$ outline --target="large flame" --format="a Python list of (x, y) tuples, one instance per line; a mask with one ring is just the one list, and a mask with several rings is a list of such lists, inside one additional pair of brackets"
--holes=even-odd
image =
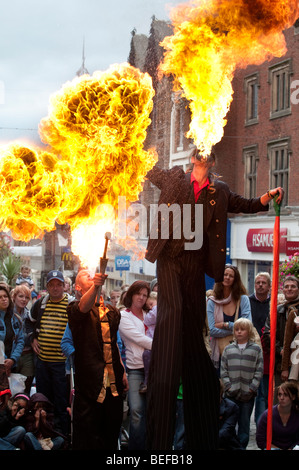
[(294, 23), (298, 15), (297, 0), (193, 0), (185, 4), (181, 4), (170, 11), (174, 34), (164, 39), (162, 45), (166, 51), (160, 69), (166, 75), (170, 74), (174, 76), (176, 88), (182, 90), (190, 103), (191, 117), (191, 123), (187, 136), (193, 139), (197, 147), (206, 155), (210, 153), (212, 146), (221, 140), (226, 122), (225, 118), (229, 109), (233, 97), (232, 81), (235, 70), (239, 67), (245, 67), (251, 64), (259, 64), (274, 57), (279, 57), (285, 54), (286, 50), (285, 40), (282, 30)]
[[(152, 109), (154, 92), (150, 76), (127, 64), (111, 66), (107, 72), (96, 72), (91, 76), (85, 75), (65, 84), (59, 92), (52, 96), (49, 108), (49, 115), (40, 122), (40, 134), (46, 149), (18, 144), (12, 144), (0, 150), (0, 205), (1, 209), (0, 228), (4, 230), (11, 230), (13, 238), (27, 241), (33, 238), (42, 237), (45, 231), (52, 231), (55, 227), (55, 221), (61, 224), (69, 223), (73, 234), (76, 252), (80, 257), (80, 244), (89, 247), (97, 264), (95, 245), (99, 246), (104, 236), (97, 230), (102, 219), (105, 231), (110, 230), (106, 210), (99, 210), (99, 206), (108, 205), (117, 210), (118, 196), (125, 196), (128, 203), (136, 200), (141, 190), (145, 175), (155, 162), (156, 158), (153, 152), (143, 150), (147, 127), (150, 122), (149, 116)], [(81, 232), (86, 234), (85, 240), (80, 237)]]

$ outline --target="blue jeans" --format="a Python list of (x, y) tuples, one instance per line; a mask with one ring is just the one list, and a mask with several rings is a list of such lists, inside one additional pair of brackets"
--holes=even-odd
[(268, 389), (269, 375), (263, 375), (263, 377), (260, 383), (257, 394), (255, 402), (255, 422), (257, 426), (259, 419), (261, 415), (268, 407)]
[(20, 444), (24, 437), (26, 432), (24, 428), (20, 426), (14, 426), (16, 427), (12, 428), (8, 435), (4, 436), (5, 437), (0, 438), (0, 450), (15, 450), (18, 445)]
[(128, 397), (130, 412), (129, 442), (128, 449), (131, 450), (145, 450), (146, 440), (146, 401), (145, 394), (139, 394), (140, 383), (144, 381), (144, 369), (127, 369), (129, 386)]
[[(25, 433), (24, 441), (27, 449), (30, 450), (43, 450), (43, 449), (40, 443), (33, 433), (29, 432)], [(53, 443), (53, 446), (51, 450), (57, 450), (61, 448), (64, 443), (64, 439), (60, 436), (55, 437), (51, 439)]]
[(254, 405), (255, 397), (252, 397), (249, 401), (245, 402), (239, 401), (229, 397), (233, 401), (239, 406), (238, 426), (238, 430), (237, 434), (241, 444), (245, 450), (249, 442), (250, 428), (250, 420)]
[(174, 438), (173, 449), (176, 450), (184, 450), (185, 448), (185, 432), (184, 419), (183, 404), (183, 400), (181, 399), (177, 399), (176, 418), (176, 424)]

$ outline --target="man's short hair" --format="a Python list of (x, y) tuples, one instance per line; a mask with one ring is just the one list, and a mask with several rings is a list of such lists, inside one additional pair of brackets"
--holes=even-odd
[(261, 276), (263, 276), (267, 278), (269, 285), (271, 284), (271, 278), (269, 273), (267, 272), (260, 272), (256, 274), (255, 279), (255, 283), (257, 279), (257, 278)]
[(286, 277), (283, 282), (283, 287), (287, 281), (290, 281), (298, 283), (297, 284), (298, 289), (299, 287), (299, 280), (296, 276), (292, 275), (290, 275)]

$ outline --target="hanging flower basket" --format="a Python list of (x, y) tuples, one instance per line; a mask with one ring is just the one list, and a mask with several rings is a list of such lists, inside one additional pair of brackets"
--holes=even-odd
[(289, 256), (289, 258), (279, 264), (279, 288), (282, 289), (283, 283), (286, 277), (292, 275), (297, 276), (295, 277), (299, 278), (299, 253), (295, 253), (293, 256)]

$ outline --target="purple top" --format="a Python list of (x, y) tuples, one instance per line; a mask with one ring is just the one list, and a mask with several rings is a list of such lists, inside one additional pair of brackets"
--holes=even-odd
[[(297, 444), (299, 444), (299, 412), (295, 410), (292, 410), (288, 421), (284, 427), (278, 411), (278, 405), (273, 406), (272, 423), (272, 444), (281, 449), (286, 450), (292, 448)], [(257, 426), (256, 436), (256, 440), (257, 444), (260, 449), (266, 449), (267, 441), (267, 421), (268, 409), (262, 414)]]
[(157, 305), (155, 305), (145, 316), (144, 320), (144, 324), (147, 328), (145, 335), (153, 339), (156, 323), (157, 313)]

